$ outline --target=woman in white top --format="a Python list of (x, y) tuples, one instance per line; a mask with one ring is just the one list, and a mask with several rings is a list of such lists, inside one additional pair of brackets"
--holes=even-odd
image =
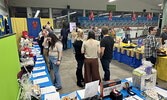
[(84, 62), (84, 70), (85, 68), (84, 75), (84, 83), (87, 83), (93, 81), (99, 80), (99, 81), (101, 80), (99, 72), (98, 54), (100, 54), (100, 42), (96, 40), (95, 39), (95, 33), (92, 31), (91, 30), (88, 34), (88, 40), (83, 42), (81, 50), (82, 54), (83, 52), (85, 57)]
[(59, 73), (59, 67), (61, 62), (62, 54), (62, 48), (63, 48), (62, 44), (56, 36), (57, 35), (51, 34), (49, 34), (47, 38), (49, 42), (49, 59), (51, 70), (53, 70), (55, 77), (55, 81), (54, 79), (55, 84), (55, 88), (56, 86), (57, 90), (60, 90), (62, 88), (61, 81)]

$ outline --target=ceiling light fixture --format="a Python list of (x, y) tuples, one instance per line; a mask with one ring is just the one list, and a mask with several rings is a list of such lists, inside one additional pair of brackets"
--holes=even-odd
[(108, 2), (112, 2), (116, 0), (108, 0)]
[(40, 10), (37, 10), (35, 15), (34, 18), (37, 18), (40, 12)]
[(158, 6), (162, 6), (162, 4), (158, 4)]

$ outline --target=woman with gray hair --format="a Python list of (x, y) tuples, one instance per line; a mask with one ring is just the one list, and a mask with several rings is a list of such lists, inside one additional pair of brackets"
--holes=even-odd
[(73, 45), (75, 49), (75, 53), (76, 52), (75, 56), (77, 63), (77, 69), (76, 74), (77, 80), (77, 84), (79, 87), (83, 87), (82, 83), (80, 83), (84, 81), (82, 73), (82, 69), (84, 61), (84, 54), (81, 53), (81, 48), (83, 43), (84, 33), (80, 28), (77, 33), (76, 40)]

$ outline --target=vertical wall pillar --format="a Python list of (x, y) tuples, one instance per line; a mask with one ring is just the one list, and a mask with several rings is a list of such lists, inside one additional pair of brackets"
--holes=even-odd
[(83, 11), (83, 17), (86, 17), (86, 13), (84, 8)]
[(68, 8), (67, 10), (68, 22), (70, 22), (70, 10)]
[(49, 8), (49, 18), (53, 18), (52, 15), (52, 8)]
[(162, 27), (163, 29), (164, 25), (167, 25), (167, 0), (164, 0), (163, 5), (163, 16), (161, 28), (162, 31)]
[(30, 7), (27, 7), (27, 18), (32, 18), (33, 16), (32, 15), (32, 11)]

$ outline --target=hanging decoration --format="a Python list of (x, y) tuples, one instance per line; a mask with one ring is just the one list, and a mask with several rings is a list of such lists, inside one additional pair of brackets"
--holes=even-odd
[(36, 28), (38, 24), (38, 22), (34, 21), (32, 22), (34, 30), (36, 30)]
[(132, 17), (132, 21), (136, 20), (136, 15), (133, 11)]
[(112, 11), (110, 11), (109, 18), (110, 21), (112, 21)]
[(4, 28), (3, 23), (1, 17), (0, 20), (0, 29), (3, 33), (4, 32)]
[(92, 12), (91, 10), (91, 15), (89, 17), (89, 21), (92, 19), (93, 22), (94, 20), (93, 10)]
[(147, 16), (147, 21), (150, 20), (152, 20), (151, 14), (149, 12)]

